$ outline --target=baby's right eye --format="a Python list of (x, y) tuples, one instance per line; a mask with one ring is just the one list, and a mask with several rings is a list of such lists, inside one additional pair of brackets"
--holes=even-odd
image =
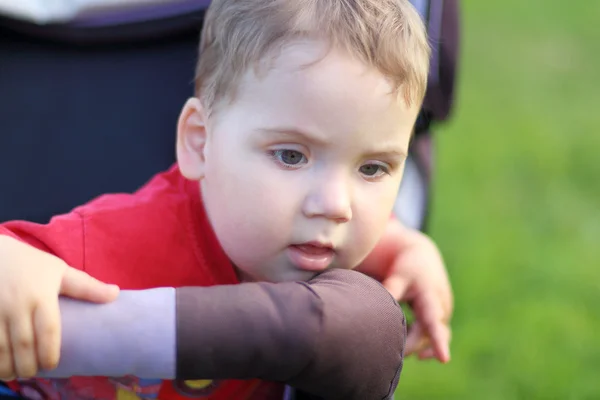
[(296, 168), (302, 165), (307, 163), (307, 159), (305, 155), (299, 151), (290, 149), (271, 150), (271, 153), (273, 159), (283, 166), (287, 168)]

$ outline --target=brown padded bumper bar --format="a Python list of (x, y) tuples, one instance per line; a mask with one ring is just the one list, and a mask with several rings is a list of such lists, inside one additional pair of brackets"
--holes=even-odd
[[(406, 329), (405, 318), (398, 304), (378, 282), (358, 272), (334, 270), (321, 274), (308, 283), (296, 282), (274, 284), (270, 283), (245, 284), (198, 291), (191, 288), (178, 288), (176, 292), (177, 318), (177, 359), (176, 374), (178, 379), (193, 379), (200, 376), (209, 379), (229, 378), (234, 379), (258, 378), (271, 381), (285, 382), (299, 389), (325, 399), (367, 400), (372, 399), (392, 399), (402, 369)], [(223, 338), (239, 338), (223, 351)], [(203, 317), (189, 319), (190, 314)]]

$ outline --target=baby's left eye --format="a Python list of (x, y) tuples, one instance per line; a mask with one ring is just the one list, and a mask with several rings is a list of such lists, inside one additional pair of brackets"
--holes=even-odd
[(378, 164), (372, 163), (370, 164), (366, 164), (360, 167), (360, 170), (359, 168), (360, 173), (367, 177), (379, 177), (383, 175), (384, 174), (389, 174), (389, 170), (386, 166)]

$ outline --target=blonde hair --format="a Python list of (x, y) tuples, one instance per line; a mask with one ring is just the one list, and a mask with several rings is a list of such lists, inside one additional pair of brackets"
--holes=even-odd
[(391, 81), (395, 94), (402, 96), (408, 104), (414, 103), (421, 104), (426, 88), (430, 50), (424, 26), (418, 13), (407, 0), (213, 0), (206, 14), (200, 46), (200, 56), (196, 73), (196, 93), (209, 110), (220, 100), (228, 98), (232, 101), (239, 78), (250, 68), (255, 67), (268, 56), (272, 56), (286, 44), (299, 39), (324, 39), (331, 45), (345, 50), (366, 64), (374, 67)]

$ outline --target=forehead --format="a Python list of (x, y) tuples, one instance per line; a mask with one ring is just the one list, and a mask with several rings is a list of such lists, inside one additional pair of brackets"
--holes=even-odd
[(406, 104), (402, 97), (393, 92), (392, 84), (380, 72), (356, 59), (339, 49), (329, 47), (326, 43), (313, 41), (299, 41), (286, 46), (275, 56), (268, 60), (256, 71), (250, 70), (242, 78), (232, 106), (254, 110), (252, 120), (258, 123), (273, 123), (276, 118), (281, 124), (305, 126), (309, 130), (333, 132), (359, 130), (382, 130), (389, 131), (410, 130), (416, 116), (416, 110)]

